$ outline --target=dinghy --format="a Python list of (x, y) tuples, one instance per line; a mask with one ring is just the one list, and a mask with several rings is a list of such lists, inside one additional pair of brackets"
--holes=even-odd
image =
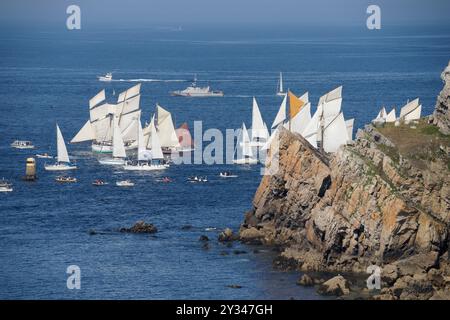
[(77, 182), (77, 179), (75, 177), (65, 176), (59, 176), (55, 178), (55, 182), (56, 181), (60, 183), (73, 183)]
[(55, 164), (51, 165), (45, 165), (45, 170), (50, 171), (58, 171), (73, 170), (78, 168), (74, 165), (70, 165), (70, 161), (65, 143), (63, 136), (58, 125), (56, 125), (57, 137), (57, 161)]
[(135, 184), (130, 180), (125, 180), (121, 181), (118, 181), (116, 182), (116, 186), (123, 187), (133, 187)]
[(101, 186), (108, 185), (108, 183), (100, 179), (96, 179), (92, 184), (92, 185), (97, 186)]
[(10, 145), (12, 148), (21, 149), (34, 149), (34, 146), (31, 141), (28, 141), (16, 140)]
[(258, 160), (253, 157), (253, 155), (252, 148), (250, 144), (250, 139), (244, 122), (242, 128), (240, 135), (240, 139), (237, 141), (241, 140), (238, 144), (236, 149), (237, 157), (233, 162), (234, 164), (243, 165), (248, 165), (257, 164)]
[(13, 190), (13, 185), (4, 179), (3, 178), (0, 182), (0, 192), (12, 192)]
[(232, 172), (224, 171), (226, 172), (220, 172), (219, 176), (222, 178), (237, 178), (238, 176), (234, 174), (230, 173)]
[(45, 159), (53, 159), (53, 156), (51, 156), (47, 153), (42, 153), (44, 154), (36, 154), (37, 159), (38, 158)]

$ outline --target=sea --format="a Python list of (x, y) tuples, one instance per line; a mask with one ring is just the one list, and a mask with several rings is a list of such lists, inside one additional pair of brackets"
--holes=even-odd
[[(272, 248), (247, 246), (238, 242), (228, 245), (217, 242), (218, 233), (227, 226), (237, 232), (247, 210), (252, 209), (252, 199), (261, 179), (260, 166), (237, 166), (222, 164), (197, 164), (173, 165), (163, 172), (126, 172), (119, 167), (101, 166), (91, 151), (89, 143), (73, 144), (68, 143), (88, 119), (88, 101), (100, 90), (105, 89), (108, 101), (114, 102), (119, 92), (141, 82), (142, 122), (149, 121), (158, 103), (171, 112), (176, 126), (186, 121), (192, 129), (194, 121), (202, 121), (203, 130), (214, 128), (223, 131), (251, 125), (252, 98), (256, 97), (264, 120), (270, 126), (282, 101), (276, 94), (279, 72), (283, 72), (284, 86), (299, 96), (308, 90), (313, 112), (320, 96), (338, 86), (343, 85), (343, 111), (346, 119), (355, 118), (354, 133), (375, 117), (382, 106), (398, 109), (410, 100), (420, 97), (423, 115), (432, 113), (442, 82), (440, 74), (450, 60), (450, 30), (438, 27), (389, 27), (372, 31), (359, 27), (310, 29), (306, 28), (210, 28), (202, 27), (126, 29), (85, 29), (70, 31), (62, 28), (9, 30), (0, 30), (0, 175), (14, 184), (14, 192), (0, 194), (0, 299), (323, 299), (313, 289), (296, 285), (300, 272), (274, 270), (272, 263), (277, 254)], [(56, 123), (60, 126), (70, 155), (79, 168), (70, 174), (79, 180), (75, 184), (60, 184), (55, 181), (56, 173), (45, 172), (44, 164), (53, 160), (36, 159), (38, 180), (34, 182), (23, 181), (26, 158), (42, 152), (56, 153)], [(199, 85), (210, 85), (213, 90), (222, 90), (226, 95), (221, 98), (187, 98), (171, 96), (169, 92), (186, 88), (196, 75)], [(121, 227), (129, 227), (139, 220), (154, 224), (159, 229), (155, 235), (119, 233)], [(74, 264), (80, 271), (80, 289), (69, 289), (67, 269)], [(33, 141), (36, 150), (15, 150), (9, 146), (16, 139)], [(128, 189), (116, 187), (114, 182), (130, 178), (137, 185)], [(198, 184), (186, 182), (191, 175), (208, 176), (208, 182)], [(112, 71), (114, 82), (99, 82), (96, 77)], [(239, 176), (234, 179), (219, 178), (220, 171), (230, 171)], [(91, 185), (96, 178), (110, 183), (102, 188)], [(202, 234), (210, 238), (208, 249), (199, 239)], [(171, 184), (158, 182), (164, 175), (174, 180)]]

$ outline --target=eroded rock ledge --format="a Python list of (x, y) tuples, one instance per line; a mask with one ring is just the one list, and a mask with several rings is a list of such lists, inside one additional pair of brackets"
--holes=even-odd
[[(356, 140), (352, 145), (342, 146), (336, 154), (325, 157), (316, 151), (302, 136), (281, 129), (279, 170), (276, 175), (263, 177), (253, 200), (253, 209), (246, 213), (245, 220), (240, 229), (240, 238), (243, 242), (282, 246), (281, 257), (304, 271), (334, 271), (365, 272), (368, 265), (375, 264), (386, 270), (382, 274), (385, 282), (393, 288), (405, 288), (412, 283), (417, 287), (419, 283), (430, 284), (427, 273), (437, 273), (443, 280), (428, 291), (426, 296), (405, 295), (401, 298), (429, 298), (450, 289), (449, 239), (450, 203), (448, 137), (443, 136), (423, 119), (415, 128), (404, 126), (378, 129), (369, 125), (358, 131)], [(399, 148), (393, 141), (392, 137), (408, 138), (409, 133), (413, 142), (407, 149), (404, 143)], [(395, 292), (397, 298), (401, 297), (403, 291), (399, 289)]]

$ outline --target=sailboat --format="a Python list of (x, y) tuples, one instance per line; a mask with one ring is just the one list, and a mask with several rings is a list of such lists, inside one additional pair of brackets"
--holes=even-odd
[(255, 97), (253, 97), (252, 118), (251, 136), (250, 147), (263, 147), (269, 137), (269, 133), (267, 127), (262, 118), (262, 116)]
[(237, 159), (233, 160), (233, 163), (236, 164), (242, 165), (247, 164), (257, 164), (258, 160), (253, 157), (253, 155), (252, 148), (250, 144), (250, 140), (247, 129), (246, 128), (245, 123), (243, 123), (241, 132), (240, 137), (241, 142), (238, 142), (238, 145), (236, 149), (237, 153)]
[(272, 126), (272, 129), (276, 129), (280, 124), (290, 131), (300, 134), (304, 131), (311, 120), (310, 105), (308, 91), (299, 98), (294, 94), (290, 91), (284, 96), (284, 97)]
[(414, 120), (418, 120), (420, 119), (422, 106), (419, 101), (419, 98), (416, 98), (416, 99), (410, 102), (409, 102), (404, 106), (401, 109), (399, 118), (407, 123)]
[(77, 167), (72, 165), (70, 165), (70, 161), (65, 143), (63, 136), (58, 125), (56, 125), (57, 137), (57, 161), (55, 164), (51, 165), (45, 165), (45, 170), (50, 171), (57, 171), (72, 170), (77, 169)]
[(181, 147), (175, 130), (171, 113), (157, 104), (156, 109), (156, 124), (157, 132), (159, 136), (159, 140), (164, 154), (170, 154), (178, 148)]
[(139, 105), (140, 103), (140, 83), (130, 88), (119, 94), (116, 104), (111, 104), (106, 102), (105, 90), (100, 91), (99, 93), (89, 100), (89, 110), (90, 118), (71, 141), (71, 143), (78, 143), (86, 141), (92, 141), (92, 151), (98, 153), (112, 153), (113, 150), (112, 137), (113, 126), (112, 121), (114, 116), (118, 117), (118, 123), (122, 136), (126, 150), (137, 148), (135, 142), (137, 139), (135, 129), (137, 125), (136, 119), (140, 119), (141, 110)]
[(277, 93), (275, 93), (279, 96), (283, 96), (286, 95), (286, 94), (283, 89), (283, 81), (282, 72), (280, 72), (279, 77)]
[(146, 171), (165, 170), (168, 166), (163, 163), (164, 157), (161, 146), (160, 140), (154, 124), (154, 117), (153, 117), (150, 124), (150, 133), (151, 151), (147, 150), (143, 132), (142, 127), (139, 120), (138, 144), (138, 148), (137, 163), (129, 162), (124, 165), (124, 170), (137, 171)]
[(113, 149), (112, 158), (103, 158), (99, 159), (99, 164), (110, 165), (124, 165), (125, 163), (126, 153), (121, 132), (118, 123), (118, 117), (114, 117), (113, 120)]
[(302, 134), (309, 143), (315, 148), (320, 147), (321, 150), (327, 152), (336, 152), (340, 145), (346, 144), (350, 140), (348, 135), (350, 123), (346, 123), (341, 109), (342, 99), (342, 87), (338, 87), (321, 97), (316, 111), (311, 120)]

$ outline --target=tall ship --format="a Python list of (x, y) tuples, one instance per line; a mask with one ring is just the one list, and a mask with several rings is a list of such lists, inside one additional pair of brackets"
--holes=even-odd
[(106, 102), (105, 90), (101, 91), (89, 101), (89, 119), (72, 140), (71, 143), (78, 143), (88, 141), (92, 141), (92, 151), (96, 153), (113, 153), (113, 143), (114, 119), (116, 116), (117, 125), (120, 131), (125, 149), (130, 150), (137, 148), (137, 130), (141, 115), (140, 102), (140, 90), (141, 84), (138, 84), (119, 94), (118, 98), (116, 103), (112, 103)]
[(172, 96), (194, 97), (223, 97), (224, 95), (223, 91), (213, 91), (210, 86), (202, 87), (197, 86), (197, 79), (195, 76), (194, 80), (190, 86), (183, 90), (173, 91), (171, 93)]

